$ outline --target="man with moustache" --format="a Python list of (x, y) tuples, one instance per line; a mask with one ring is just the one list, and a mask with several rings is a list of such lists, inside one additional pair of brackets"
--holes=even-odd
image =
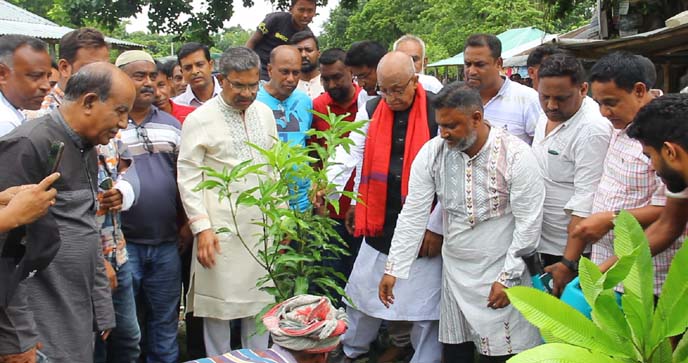
[(59, 76), (57, 84), (52, 87), (50, 91), (45, 97), (39, 111), (30, 114), (29, 118), (36, 118), (49, 113), (60, 106), (64, 93), (64, 89), (69, 78), (81, 68), (85, 65), (96, 62), (109, 62), (109, 49), (102, 33), (96, 29), (90, 28), (80, 28), (67, 33), (60, 40), (58, 58), (58, 66)]
[(522, 257), (535, 252), (538, 243), (545, 192), (537, 162), (527, 144), (499, 127), (494, 127), (483, 117), (481, 96), (475, 89), (458, 82), (444, 87), (433, 103), (441, 136), (428, 141), (418, 153), (412, 165), (408, 189), (409, 193), (397, 222), (384, 274), (379, 287), (379, 299), (387, 306), (414, 303), (425, 296), (418, 293), (407, 295), (393, 289), (398, 279), (413, 279), (419, 272), (414, 268), (435, 196), (442, 203), (444, 210), (443, 276), (439, 339), (444, 345), (444, 362), (473, 362), (476, 349), (486, 362), (504, 362), (515, 354), (538, 345), (541, 340), (539, 333), (509, 302), (504, 289), (518, 285), (531, 285)]
[[(235, 234), (215, 234), (218, 228), (232, 225), (228, 200), (218, 200), (218, 189), (195, 191), (196, 186), (205, 178), (200, 166), (205, 166), (220, 170), (233, 167), (248, 160), (258, 163), (264, 162), (263, 158), (246, 143), (253, 143), (265, 149), (272, 147), (278, 134), (273, 113), (265, 104), (255, 101), (259, 86), (260, 59), (256, 53), (244, 46), (225, 50), (219, 61), (223, 90), (219, 97), (214, 98), (189, 115), (184, 125), (178, 165), (179, 171), (178, 178), (181, 197), (190, 222), (190, 226), (195, 237), (196, 261), (192, 261), (191, 278), (191, 288), (188, 294), (188, 309), (197, 317), (203, 317), (203, 334), (207, 354), (211, 356), (230, 352), (230, 319), (240, 319), (242, 327), (241, 341), (243, 348), (266, 349), (268, 345), (268, 334), (255, 335), (255, 315), (274, 300), (270, 295), (255, 288), (256, 280), (267, 273), (252, 257)], [(243, 236), (255, 236), (261, 229), (253, 223), (261, 217), (258, 208), (241, 208), (240, 231)], [(246, 190), (258, 185), (259, 179), (249, 176), (245, 181), (233, 184), (234, 191)], [(251, 253), (258, 254), (258, 247), (253, 243), (247, 243), (254, 249)]]
[(441, 351), (437, 338), (441, 276), (441, 262), (438, 245), (424, 245), (413, 264), (414, 277), (400, 285), (401, 296), (422, 296), (422, 301), (414, 301), (410, 298), (390, 309), (385, 309), (374, 296), (378, 286), (371, 276), (382, 275), (397, 217), (408, 191), (408, 178), (412, 161), (419, 150), (437, 131), (434, 109), (429, 105), (435, 94), (425, 91), (418, 82), (412, 58), (401, 52), (390, 52), (379, 61), (376, 77), (382, 97), (369, 101), (363, 109), (359, 109), (355, 120), (372, 120), (362, 131), (367, 135), (351, 134), (353, 144), (348, 152), (341, 147), (336, 150), (334, 166), (327, 173), (330, 181), (342, 190), (355, 167), (361, 181), (357, 189), (362, 202), (349, 209), (346, 219), (346, 227), (350, 233), (364, 238), (345, 291), (355, 305), (346, 307), (351, 324), (342, 339), (345, 362), (366, 356), (372, 342), (376, 339), (382, 320), (412, 322), (411, 341), (415, 351), (411, 362), (439, 362)]
[(467, 84), (479, 90), (483, 102), (485, 118), (489, 120), (492, 126), (506, 129), (510, 133), (530, 144), (538, 120), (542, 112), (536, 91), (528, 87), (512, 81), (500, 75), (502, 64), (501, 52), (502, 48), (501, 42), (496, 36), (488, 34), (473, 34), (466, 40), (464, 48), (464, 76)]
[(21, 35), (5, 35), (0, 38), (0, 136), (7, 134), (15, 128), (25, 122), (26, 118), (22, 110), (38, 110), (43, 99), (50, 89), (49, 78), (51, 71), (51, 61), (45, 43), (38, 39)]
[(174, 98), (174, 102), (182, 105), (196, 108), (217, 95), (221, 92), (221, 87), (217, 79), (212, 75), (214, 63), (211, 58), (208, 46), (195, 42), (191, 42), (183, 45), (180, 49), (177, 56), (178, 60), (184, 79), (187, 84), (186, 88), (183, 93), (179, 94)]
[[(55, 204), (46, 218), (51, 218), (41, 229), (33, 230), (35, 224), (27, 227), (25, 242), (27, 255), (36, 253), (36, 249), (44, 253), (52, 249), (56, 252), (54, 258), (45, 260), (39, 271), (26, 271), (30, 277), (23, 282), (0, 319), (0, 361), (35, 362), (37, 341), (42, 343), (42, 350), (51, 362), (93, 362), (93, 348), (94, 330), (106, 339), (110, 328), (115, 326), (115, 318), (103, 264), (103, 257), (98, 225), (96, 221), (97, 161), (94, 145), (107, 144), (126, 124), (126, 117), (134, 101), (135, 91), (133, 84), (125, 74), (110, 64), (99, 62), (84, 67), (67, 81), (62, 106), (47, 115), (18, 127), (14, 132), (0, 140), (0, 168), (14, 172), (4, 174), (0, 186), (38, 183), (52, 167), (48, 158), (52, 144), (57, 141), (64, 143), (64, 152), (58, 168), (62, 178), (53, 185), (58, 192)], [(17, 160), (23, 160), (22, 168), (16, 168)], [(100, 311), (101, 315), (95, 320), (94, 311)]]
[(357, 101), (357, 105), (358, 109), (363, 109), (367, 101), (375, 97), (379, 96), (377, 90), (377, 75), (376, 70), (380, 60), (387, 52), (386, 48), (379, 43), (374, 41), (365, 40), (352, 43), (347, 52), (345, 62), (346, 66), (350, 68), (353, 75), (354, 81), (366, 92), (360, 92)]
[[(566, 254), (567, 240), (571, 238), (569, 234), (581, 220), (590, 215), (593, 199), (602, 174), (604, 160), (612, 132), (612, 126), (600, 113), (598, 105), (591, 98), (587, 97), (588, 85), (582, 64), (572, 55), (563, 53), (549, 56), (539, 67), (538, 78), (540, 102), (545, 113), (539, 121), (536, 127), (532, 148), (543, 176), (546, 192), (546, 197), (544, 203), (542, 233), (538, 250), (545, 266), (557, 264), (547, 269), (555, 276), (553, 289), (553, 293), (558, 296), (565, 286), (559, 284), (565, 279), (558, 278), (560, 274), (568, 274), (568, 281), (576, 275), (572, 258), (578, 258)], [(585, 250), (589, 257), (590, 248)]]
[(325, 91), (321, 82), (321, 75), (319, 63), (320, 53), (318, 41), (311, 31), (302, 31), (293, 35), (290, 39), (289, 44), (295, 46), (301, 54), (302, 60), (301, 74), (297, 89), (304, 91), (312, 100), (324, 93)]
[(181, 276), (181, 264), (177, 249), (178, 233), (177, 221), (179, 204), (176, 180), (176, 164), (182, 126), (175, 118), (153, 106), (155, 89), (154, 84), (158, 74), (153, 58), (143, 50), (124, 51), (114, 63), (129, 76), (136, 88), (136, 98), (128, 117), (128, 127), (121, 132), (121, 140), (128, 148), (133, 158), (139, 179), (140, 189), (136, 204), (122, 214), (122, 229), (127, 239), (127, 249), (133, 277), (134, 292), (143, 303), (146, 327), (143, 340), (146, 344), (145, 350), (148, 362), (176, 362), (178, 358), (177, 334)]
[[(614, 219), (622, 209), (627, 210), (635, 217), (642, 226), (648, 226), (657, 220), (664, 209), (678, 211), (685, 209), (685, 200), (666, 197), (665, 188), (661, 180), (655, 173), (651, 161), (643, 152), (642, 144), (629, 136), (628, 131), (639, 110), (654, 99), (649, 91), (652, 79), (644, 60), (633, 54), (626, 52), (615, 52), (601, 58), (591, 69), (590, 78), (593, 98), (599, 105), (602, 115), (609, 119), (616, 130), (612, 136), (605, 159), (602, 177), (596, 191), (591, 215), (579, 223), (572, 232), (575, 245), (567, 246), (567, 251), (571, 251), (572, 261), (577, 262), (587, 244), (593, 243), (592, 250), (592, 261), (599, 265), (604, 272), (616, 261), (613, 247), (614, 231)], [(654, 278), (654, 295), (660, 294), (672, 258), (682, 244), (682, 240), (668, 239), (661, 246), (651, 241), (651, 250), (653, 254)]]
[[(272, 111), (277, 124), (279, 139), (284, 142), (305, 146), (307, 139), (306, 131), (312, 128), (312, 115), (309, 111), (312, 107), (312, 101), (303, 91), (296, 89), (301, 74), (301, 55), (296, 47), (288, 45), (275, 47), (270, 54), (270, 63), (267, 68), (270, 75), (269, 82), (261, 84), (257, 96), (257, 100), (267, 105)], [(298, 195), (291, 202), (291, 207), (302, 212), (307, 211), (311, 206), (308, 194), (310, 187), (308, 181), (296, 179), (290, 189)]]

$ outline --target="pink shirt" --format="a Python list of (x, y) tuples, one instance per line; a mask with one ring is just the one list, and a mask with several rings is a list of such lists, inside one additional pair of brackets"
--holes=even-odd
[[(665, 187), (653, 168), (649, 158), (642, 153), (642, 146), (640, 142), (629, 137), (624, 130), (614, 130), (604, 164), (604, 171), (594, 199), (592, 213), (638, 208), (650, 205), (659, 206), (664, 206), (666, 202)], [(682, 239), (675, 243), (668, 249), (653, 258), (655, 273), (655, 294), (659, 295), (673, 257), (682, 244)], [(613, 242), (614, 235), (612, 230), (594, 244), (592, 250), (592, 261), (598, 265), (614, 255)]]

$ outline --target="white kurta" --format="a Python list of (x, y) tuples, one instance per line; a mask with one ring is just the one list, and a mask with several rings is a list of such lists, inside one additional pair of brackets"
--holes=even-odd
[[(220, 95), (210, 100), (189, 115), (182, 127), (182, 140), (178, 161), (178, 179), (180, 194), (194, 235), (211, 227), (215, 231), (223, 226), (234, 230), (229, 204), (226, 200), (219, 202), (217, 190), (192, 191), (205, 177), (200, 167), (207, 166), (217, 170), (229, 169), (246, 160), (262, 161), (261, 155), (246, 144), (250, 142), (267, 149), (273, 145), (277, 136), (276, 124), (271, 109), (259, 102), (254, 102), (243, 114), (225, 103)], [(197, 239), (194, 243), (190, 289), (188, 295), (188, 308), (196, 316), (227, 320), (252, 316), (275, 299), (255, 287), (257, 279), (265, 275), (266, 271), (252, 258), (235, 234), (218, 234), (222, 254), (216, 255), (216, 266), (207, 270), (196, 259)], [(251, 223), (260, 219), (259, 208), (242, 208), (238, 211), (241, 235), (256, 254), (257, 235), (262, 233), (261, 228)], [(237, 192), (257, 186), (258, 178), (249, 176), (243, 183), (235, 183), (233, 190)]]
[(512, 305), (496, 310), (487, 307), (488, 297), (492, 284), (496, 281), (508, 287), (516, 285), (530, 285), (530, 280), (521, 257), (534, 252), (537, 247), (542, 219), (542, 205), (544, 198), (544, 188), (537, 164), (528, 145), (500, 128), (493, 127), (483, 148), (472, 158), (460, 151), (448, 147), (439, 136), (424, 145), (413, 163), (409, 184), (409, 193), (397, 224), (385, 272), (401, 279), (412, 277), (411, 266), (420, 247), (428, 218), (430, 206), (436, 193), (444, 208), (443, 280), (440, 322), (440, 342), (454, 344), (473, 341), (481, 354), (498, 356), (517, 353), (537, 345), (540, 341), (539, 333)]

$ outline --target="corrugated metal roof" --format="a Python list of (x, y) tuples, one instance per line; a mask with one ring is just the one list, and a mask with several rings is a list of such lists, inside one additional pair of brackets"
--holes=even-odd
[[(30, 36), (46, 40), (58, 40), (65, 34), (73, 30), (68, 27), (61, 26), (47, 19), (41, 17), (6, 1), (0, 0), (0, 35), (14, 34), (18, 34)], [(109, 37), (105, 37), (106, 42), (125, 48), (144, 48), (144, 46), (134, 43)]]

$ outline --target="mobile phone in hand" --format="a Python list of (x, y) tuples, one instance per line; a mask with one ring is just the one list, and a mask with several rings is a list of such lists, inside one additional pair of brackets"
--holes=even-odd
[(61, 162), (64, 150), (64, 143), (60, 141), (56, 141), (51, 144), (49, 157), (48, 158), (48, 163), (51, 168), (50, 175), (56, 172)]

